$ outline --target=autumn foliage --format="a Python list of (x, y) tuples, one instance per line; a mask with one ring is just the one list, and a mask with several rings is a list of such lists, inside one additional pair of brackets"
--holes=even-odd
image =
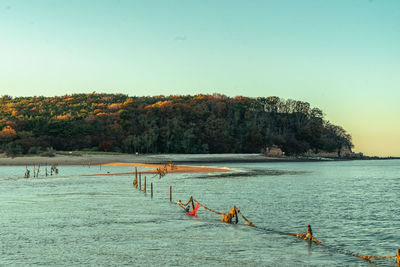
[(0, 132), (0, 140), (5, 141), (9, 141), (15, 139), (17, 135), (15, 130), (10, 126), (5, 126)]
[(218, 94), (209, 95), (181, 96), (130, 97), (122, 94), (78, 94), (53, 97), (15, 97), (3, 96), (0, 100), (0, 140), (3, 147), (11, 142), (16, 143), (25, 154), (33, 147), (52, 147), (57, 150), (80, 150), (85, 149), (134, 153), (235, 153), (260, 152), (268, 146), (275, 144), (288, 154), (302, 153), (310, 149), (332, 151), (342, 146), (352, 146), (351, 138), (342, 127), (331, 124), (323, 119), (323, 112), (316, 108), (311, 108), (309, 103), (292, 100), (286, 100), (275, 97), (261, 97), (257, 98), (239, 97), (232, 98)]

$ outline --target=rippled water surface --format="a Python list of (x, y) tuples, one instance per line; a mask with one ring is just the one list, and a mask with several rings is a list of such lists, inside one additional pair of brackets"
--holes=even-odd
[[(84, 177), (79, 174), (133, 171), (126, 167), (97, 167), (59, 166), (60, 175), (45, 177), (42, 172), (39, 178), (7, 180), (0, 181), (0, 265), (44, 265), (48, 266), (97, 265), (169, 266), (176, 265), (222, 266), (226, 265), (241, 266), (297, 266), (301, 265), (334, 266), (371, 266), (367, 261), (347, 255), (353, 253), (365, 255), (394, 255), (400, 244), (400, 160), (368, 161), (282, 163), (241, 163), (217, 165), (250, 171), (252, 176), (213, 177), (202, 174), (167, 174), (163, 179), (147, 176), (147, 183), (153, 182), (154, 188), (154, 198), (132, 188), (133, 175)], [(235, 204), (257, 228), (246, 226), (240, 218), (239, 225), (230, 225), (220, 222), (220, 216), (200, 208), (197, 218), (188, 216), (174, 203), (179, 199), (186, 202), (191, 195), (200, 202), (217, 211), (226, 212)], [(307, 224), (312, 224), (314, 236), (327, 245), (323, 247), (310, 245), (285, 233), (305, 233)], [(23, 176), (26, 167), (2, 166), (0, 170), (0, 178), (14, 178)], [(375, 260), (379, 265), (391, 266), (394, 260)], [(173, 203), (169, 202), (169, 185), (173, 185)]]

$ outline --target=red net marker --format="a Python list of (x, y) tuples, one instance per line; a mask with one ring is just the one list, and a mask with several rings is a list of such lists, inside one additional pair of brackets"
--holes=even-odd
[(192, 211), (188, 213), (188, 215), (195, 216), (196, 216), (196, 212), (197, 212), (200, 206), (201, 205), (197, 202), (195, 207)]

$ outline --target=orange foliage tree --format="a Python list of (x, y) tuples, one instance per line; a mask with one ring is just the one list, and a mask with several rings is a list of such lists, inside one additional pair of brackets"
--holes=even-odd
[(5, 126), (0, 132), (0, 139), (3, 141), (10, 141), (16, 138), (17, 134), (15, 130), (10, 126)]

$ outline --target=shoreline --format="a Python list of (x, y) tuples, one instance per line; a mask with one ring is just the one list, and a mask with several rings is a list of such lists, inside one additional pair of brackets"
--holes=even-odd
[(309, 157), (267, 157), (261, 154), (166, 154), (146, 155), (124, 154), (87, 154), (79, 152), (73, 152), (69, 155), (65, 153), (58, 154), (54, 157), (28, 156), (24, 156), (12, 158), (0, 158), (0, 165), (5, 166), (44, 165), (98, 165), (114, 163), (114, 162), (129, 163), (158, 164), (167, 164), (171, 162), (178, 164), (199, 164), (228, 163), (249, 163), (294, 162), (316, 162), (339, 161), (362, 160), (371, 160), (400, 159), (396, 157), (384, 158), (375, 157), (353, 158), (331, 158)]

